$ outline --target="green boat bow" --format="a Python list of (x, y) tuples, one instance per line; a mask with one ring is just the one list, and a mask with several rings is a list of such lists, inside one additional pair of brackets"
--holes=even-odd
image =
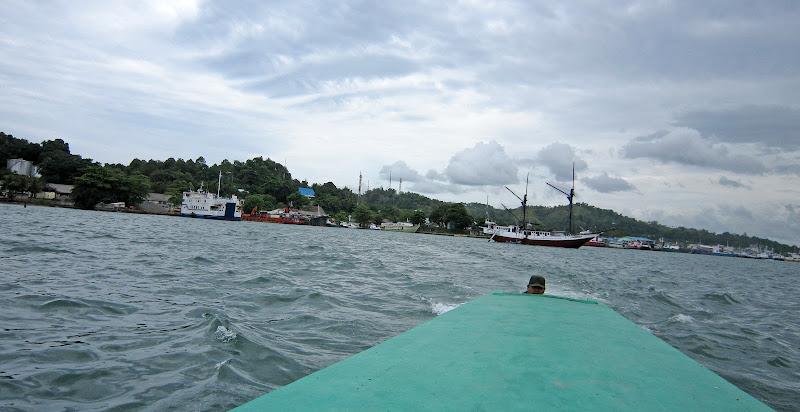
[(681, 411), (688, 410), (716, 411), (753, 410), (770, 410), (767, 406), (601, 303), (543, 295), (496, 293), (476, 299), (382, 343), (238, 407), (235, 411), (340, 410), (430, 410), (434, 411), (503, 410)]

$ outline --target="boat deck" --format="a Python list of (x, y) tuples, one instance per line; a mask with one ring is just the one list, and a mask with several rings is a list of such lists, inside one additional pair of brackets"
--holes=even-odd
[(657, 411), (696, 410), (710, 411), (771, 410), (765, 405), (601, 303), (548, 296), (501, 293), (495, 292), (465, 304), (385, 342), (238, 407), (235, 411), (290, 410), (527, 410), (640, 410)]

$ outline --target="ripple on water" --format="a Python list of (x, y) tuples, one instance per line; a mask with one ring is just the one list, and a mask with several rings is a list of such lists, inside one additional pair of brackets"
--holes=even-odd
[(25, 209), (0, 204), (4, 230), (0, 230), (0, 301), (4, 306), (0, 319), (0, 334), (0, 409), (12, 404), (22, 410), (190, 409), (225, 410), (376, 344), (473, 298), (495, 290), (520, 290), (533, 271), (546, 276), (550, 293), (593, 296), (775, 408), (792, 411), (800, 402), (798, 317), (796, 267), (775, 262), (599, 249), (562, 250), (487, 243), (471, 239), (185, 219), (32, 207)]
[(742, 303), (733, 297), (730, 293), (724, 292), (721, 293), (715, 292), (713, 293), (708, 293), (703, 296), (704, 302), (707, 301), (728, 305), (732, 305)]
[(39, 310), (46, 312), (81, 313), (85, 314), (92, 313), (101, 313), (111, 315), (128, 315), (136, 312), (140, 309), (135, 306), (105, 301), (83, 299), (57, 298), (46, 302), (38, 306)]
[(42, 246), (34, 245), (20, 245), (18, 246), (14, 246), (7, 250), (10, 254), (29, 254), (31, 255), (52, 253), (57, 254), (69, 254), (73, 255), (76, 253), (74, 251), (53, 247)]

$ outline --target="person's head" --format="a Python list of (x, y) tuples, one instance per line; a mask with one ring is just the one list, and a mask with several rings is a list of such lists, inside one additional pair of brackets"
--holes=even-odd
[(545, 279), (543, 276), (535, 275), (530, 278), (528, 285), (526, 293), (529, 294), (543, 294), (545, 291)]

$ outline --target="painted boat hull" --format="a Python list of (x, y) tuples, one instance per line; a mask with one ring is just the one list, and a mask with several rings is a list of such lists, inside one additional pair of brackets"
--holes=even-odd
[(181, 213), (179, 216), (183, 217), (203, 219), (214, 220), (238, 221), (242, 220), (241, 217), (237, 217), (217, 216), (199, 215), (193, 214), (185, 214)]
[[(236, 412), (328, 410), (453, 411), (520, 411), (543, 410), (639, 411), (646, 410), (673, 411), (770, 411), (767, 406), (601, 303), (541, 295), (494, 293), (467, 303), (380, 344), (271, 392), (237, 408)], [(268, 359), (263, 359), (264, 368), (272, 367)]]
[(507, 237), (501, 234), (495, 234), (491, 239), (497, 242), (508, 243), (513, 243), (537, 246), (557, 247), (566, 248), (579, 248), (591, 240), (595, 235), (571, 238), (567, 239), (546, 239), (530, 237), (522, 238)]

